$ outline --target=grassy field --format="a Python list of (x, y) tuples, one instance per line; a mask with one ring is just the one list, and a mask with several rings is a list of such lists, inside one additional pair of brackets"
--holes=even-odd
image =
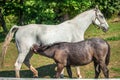
[[(120, 22), (116, 23), (109, 23), (110, 27), (108, 32), (106, 33), (102, 32), (102, 31), (95, 28), (96, 27), (91, 25), (87, 31), (86, 31), (85, 36), (86, 40), (88, 38), (95, 37), (105, 38), (103, 39), (107, 40), (111, 47), (111, 56), (110, 63), (108, 67), (110, 71), (110, 78), (120, 78)], [(53, 60), (42, 56), (40, 56), (36, 54), (31, 58), (31, 63), (39, 72), (39, 77), (42, 78), (53, 78), (53, 77), (55, 74), (55, 66), (56, 66)], [(7, 55), (6, 55), (4, 68), (1, 68), (0, 71), (0, 77), (15, 77), (14, 66), (15, 61), (17, 57), (17, 50), (14, 42), (11, 42), (7, 52)], [(94, 67), (92, 62), (91, 64), (85, 65), (87, 66), (82, 66), (80, 67), (82, 76), (84, 77), (82, 78), (94, 78)], [(29, 71), (29, 70), (23, 63), (22, 68), (21, 73), (20, 73), (22, 78), (32, 78), (33, 75), (31, 71)], [(75, 67), (72, 67), (73, 75), (74, 78), (77, 78), (76, 74), (76, 70)], [(3, 42), (4, 36), (0, 35), (0, 46), (2, 46)], [(68, 75), (65, 68), (65, 78), (68, 78)], [(100, 77), (100, 78), (104, 78), (103, 74), (101, 72)], [(1, 49), (0, 47), (0, 51), (1, 53)]]

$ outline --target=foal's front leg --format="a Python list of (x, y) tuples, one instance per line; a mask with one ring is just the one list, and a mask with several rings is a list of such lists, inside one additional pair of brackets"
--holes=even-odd
[(58, 63), (57, 66), (57, 71), (55, 76), (56, 78), (60, 78), (60, 74), (62, 71), (64, 67), (64, 65), (60, 63)]
[(60, 75), (60, 78), (64, 78), (64, 69), (63, 69)]

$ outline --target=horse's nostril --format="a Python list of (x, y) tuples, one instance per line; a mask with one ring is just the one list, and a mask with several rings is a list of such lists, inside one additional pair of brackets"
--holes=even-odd
[(103, 28), (103, 31), (106, 32), (107, 32), (109, 28)]
[(100, 28), (105, 32), (108, 30), (104, 27)]

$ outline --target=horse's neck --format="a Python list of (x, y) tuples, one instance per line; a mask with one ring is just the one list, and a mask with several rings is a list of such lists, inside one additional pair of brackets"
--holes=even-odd
[(94, 11), (92, 10), (88, 10), (90, 11), (87, 11), (79, 15), (72, 19), (72, 20), (76, 25), (77, 23), (77, 27), (78, 26), (81, 33), (83, 33), (84, 36), (84, 33), (90, 25), (92, 22), (93, 17), (94, 15)]

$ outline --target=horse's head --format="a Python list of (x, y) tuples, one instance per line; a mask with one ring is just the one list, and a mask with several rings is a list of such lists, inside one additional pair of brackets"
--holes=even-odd
[(93, 20), (93, 24), (97, 25), (97, 26), (103, 30), (105, 33), (108, 29), (109, 25), (108, 25), (106, 20), (105, 20), (104, 16), (98, 8), (97, 6), (94, 10), (95, 10), (95, 16)]

